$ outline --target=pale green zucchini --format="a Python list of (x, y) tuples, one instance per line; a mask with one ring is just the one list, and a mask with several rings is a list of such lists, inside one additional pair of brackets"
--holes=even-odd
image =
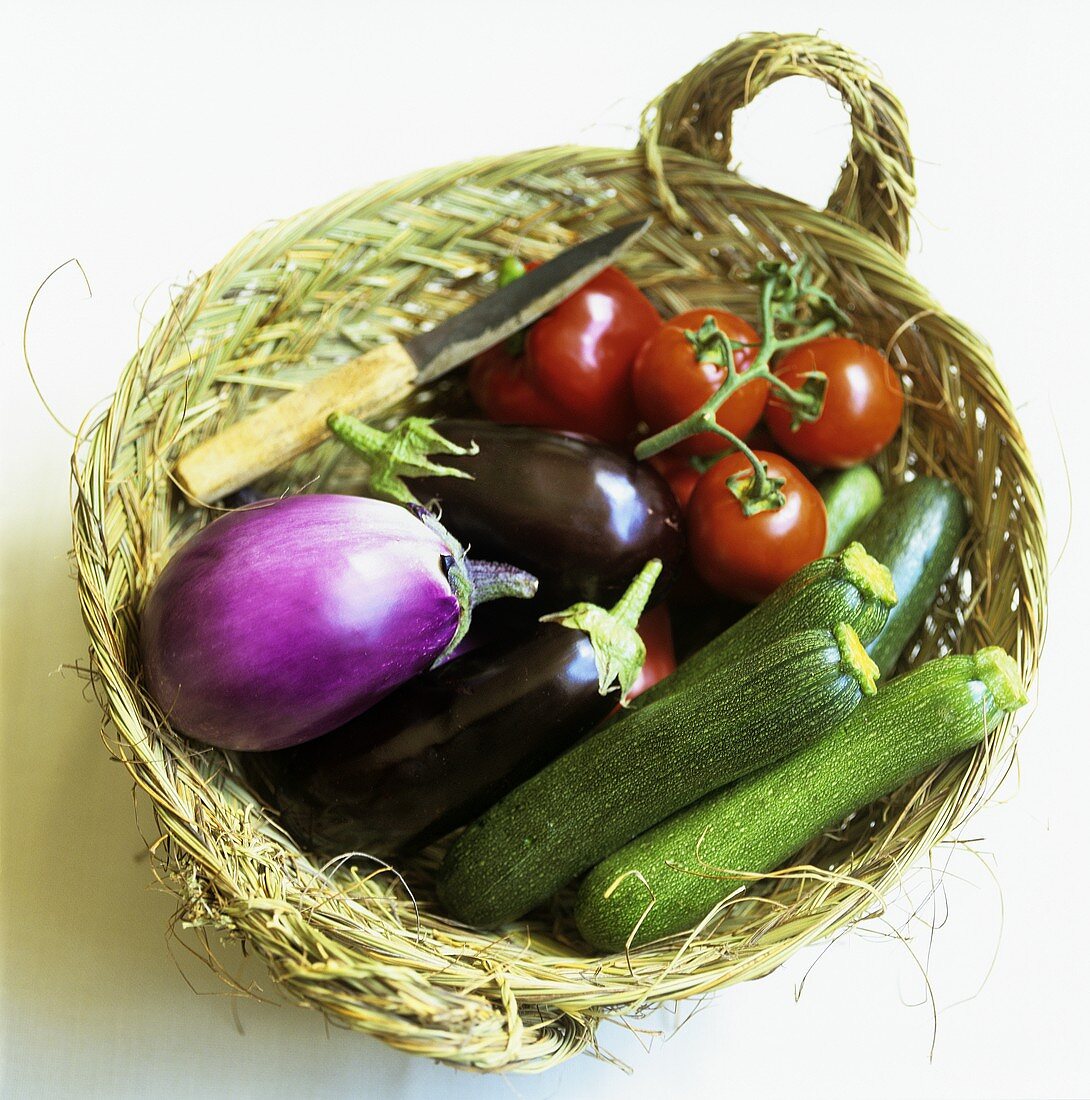
[(841, 471), (832, 471), (822, 476), (815, 484), (825, 503), (827, 516), (826, 554), (834, 554), (855, 538), (860, 527), (883, 502), (883, 486), (874, 470), (864, 463)]

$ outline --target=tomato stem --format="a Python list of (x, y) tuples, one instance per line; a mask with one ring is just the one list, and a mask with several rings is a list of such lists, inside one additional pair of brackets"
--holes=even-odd
[(787, 501), (782, 491), (784, 479), (770, 476), (766, 465), (742, 439), (716, 422), (710, 429), (731, 442), (735, 448), (746, 457), (753, 469), (747, 473), (736, 474), (727, 479), (726, 485), (739, 502), (745, 517), (764, 511), (775, 511)]
[(732, 342), (718, 326), (713, 315), (708, 315), (697, 331), (684, 330), (684, 336), (692, 348), (696, 361), (701, 364), (708, 363), (731, 371), (734, 366)]
[(766, 468), (749, 446), (738, 436), (713, 420), (708, 426), (709, 430), (713, 431), (728, 440), (736, 450), (740, 451), (747, 459), (753, 468), (752, 483), (752, 497), (762, 497), (767, 495), (769, 482)]
[[(813, 284), (804, 260), (791, 265), (767, 262), (759, 263), (752, 279), (761, 282), (760, 305), (762, 332), (760, 348), (750, 369), (738, 373), (734, 361), (734, 345), (709, 314), (697, 332), (685, 331), (699, 362), (715, 363), (727, 372), (719, 388), (686, 418), (642, 441), (635, 449), (636, 458), (643, 460), (666, 450), (689, 437), (710, 431), (725, 436), (753, 465), (752, 494), (754, 499), (773, 500), (766, 471), (751, 450), (735, 435), (717, 423), (716, 412), (742, 386), (762, 379), (775, 389), (780, 400), (790, 405), (795, 423), (817, 419), (824, 403), (825, 377), (816, 371), (799, 390), (791, 387), (773, 374), (769, 366), (776, 353), (794, 348), (832, 332), (847, 320), (828, 293)], [(817, 321), (791, 336), (777, 337), (777, 323), (797, 323), (796, 311), (801, 304), (807, 304)]]
[(747, 517), (766, 511), (776, 511), (786, 503), (786, 497), (782, 490), (786, 479), (769, 476), (766, 464), (758, 460), (752, 471), (736, 473), (726, 479), (726, 486), (739, 502), (743, 515)]

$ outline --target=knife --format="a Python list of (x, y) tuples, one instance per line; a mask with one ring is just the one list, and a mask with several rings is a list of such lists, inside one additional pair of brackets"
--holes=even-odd
[(418, 334), (404, 344), (393, 342), (378, 346), (236, 422), (181, 457), (175, 468), (176, 481), (188, 496), (199, 503), (213, 502), (316, 446), (329, 434), (326, 421), (331, 412), (342, 411), (366, 418), (391, 407), (421, 385), (433, 381), (542, 316), (594, 277), (649, 228), (652, 218), (623, 225), (581, 243), (565, 251), (429, 331)]

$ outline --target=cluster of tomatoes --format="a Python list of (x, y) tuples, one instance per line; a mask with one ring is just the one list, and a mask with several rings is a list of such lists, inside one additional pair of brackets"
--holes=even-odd
[[(825, 377), (823, 402), (816, 419), (800, 421), (779, 397), (780, 385), (761, 376), (739, 386), (714, 414), (719, 425), (748, 443), (778, 489), (777, 506), (745, 511), (736, 486), (755, 472), (750, 458), (712, 430), (690, 435), (650, 460), (670, 482), (686, 517), (691, 560), (700, 578), (716, 592), (747, 603), (759, 601), (803, 565), (824, 553), (827, 513), (820, 493), (790, 458), (809, 468), (848, 468), (877, 454), (896, 433), (904, 405), (899, 377), (879, 350), (848, 338), (826, 335), (788, 350), (772, 366), (773, 378), (797, 390), (817, 373)], [(515, 345), (501, 345), (480, 356), (471, 367), (469, 383), (473, 397), (489, 419), (584, 433), (610, 443), (631, 444), (684, 420), (720, 389), (728, 375), (726, 365), (699, 357), (692, 336), (711, 317), (730, 343), (739, 377), (754, 367), (763, 337), (747, 321), (721, 309), (695, 309), (663, 322), (653, 305), (625, 275), (611, 267), (531, 327)]]

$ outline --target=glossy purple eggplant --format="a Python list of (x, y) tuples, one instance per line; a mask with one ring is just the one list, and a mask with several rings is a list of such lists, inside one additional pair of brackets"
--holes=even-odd
[(604, 691), (610, 659), (626, 691), (643, 663), (645, 647), (634, 627), (658, 574), (658, 562), (651, 562), (612, 611), (580, 606), (550, 622), (536, 624), (515, 637), (495, 639), (412, 680), (357, 718), (325, 736), (279, 752), (241, 754), (237, 760), (255, 792), (278, 812), (281, 823), (303, 848), (325, 856), (356, 850), (379, 856), (410, 853), (476, 817), (509, 790), (545, 766), (601, 721), (616, 705), (617, 695)]
[(223, 748), (267, 750), (297, 744), (324, 734), (359, 714), (403, 682), (426, 669), (463, 637), (474, 601), (506, 593), (504, 567), (473, 569), (457, 545), (425, 511), (365, 498), (331, 495), (306, 495), (264, 502), (223, 516), (193, 537), (175, 554), (152, 589), (142, 620), (143, 667), (149, 691), (174, 727), (203, 742)]
[[(637, 462), (632, 455), (583, 436), (480, 420), (440, 419), (431, 426), (455, 448), (441, 450), (443, 467), (466, 476), (419, 476), (428, 466), (405, 457), (404, 439), (378, 432), (348, 417), (337, 417), (334, 430), (376, 469), (402, 477), (420, 502), (439, 501), (443, 523), (477, 555), (508, 561), (534, 574), (540, 582), (538, 597), (519, 611), (551, 611), (579, 599), (604, 604), (617, 598), (634, 575), (650, 557), (663, 561), (663, 572), (652, 602), (664, 597), (681, 558), (684, 545), (681, 513), (667, 481), (650, 465)], [(390, 462), (389, 451), (394, 443), (402, 452), (401, 464)]]

